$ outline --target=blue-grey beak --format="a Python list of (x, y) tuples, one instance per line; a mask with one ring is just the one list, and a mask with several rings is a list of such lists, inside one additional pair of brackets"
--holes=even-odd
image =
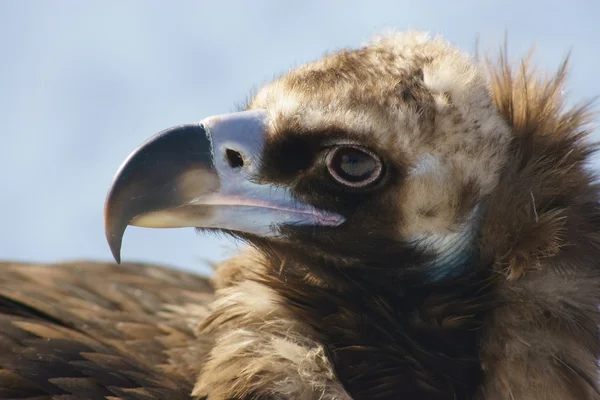
[(259, 183), (255, 179), (268, 125), (267, 114), (263, 109), (215, 116), (194, 124), (177, 126), (158, 133), (133, 151), (120, 167), (109, 190), (105, 205), (105, 229), (108, 242), (114, 257), (119, 263), (122, 238), (127, 225), (157, 228), (196, 227), (213, 228), (250, 233), (263, 236), (277, 236), (282, 225), (338, 226), (345, 220), (339, 215), (321, 210), (295, 199), (288, 188)]

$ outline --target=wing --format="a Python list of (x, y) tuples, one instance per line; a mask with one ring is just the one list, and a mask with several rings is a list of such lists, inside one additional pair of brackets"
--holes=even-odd
[(23, 399), (189, 399), (195, 377), (191, 365), (201, 363), (200, 359), (209, 345), (194, 336), (194, 326), (185, 314), (172, 311), (193, 305), (200, 306), (211, 300), (213, 291), (207, 279), (188, 273), (150, 265), (77, 262), (49, 265), (10, 263), (0, 263), (0, 399)]

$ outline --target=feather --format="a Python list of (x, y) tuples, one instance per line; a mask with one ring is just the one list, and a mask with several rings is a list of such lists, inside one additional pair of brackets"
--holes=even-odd
[(81, 262), (47, 265), (12, 263), (0, 263), (0, 348), (0, 398), (25, 399), (189, 399), (193, 383), (189, 378), (194, 368), (186, 369), (185, 360), (199, 361), (209, 345), (195, 338), (193, 325), (186, 314), (170, 311), (166, 305), (184, 307), (190, 304), (202, 305), (211, 300), (213, 290), (205, 279), (171, 269), (139, 264), (126, 264), (119, 267), (108, 263)]

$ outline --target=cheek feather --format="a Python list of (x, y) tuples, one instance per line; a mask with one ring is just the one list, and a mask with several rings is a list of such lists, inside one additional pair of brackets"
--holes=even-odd
[(431, 175), (437, 177), (441, 180), (447, 173), (447, 169), (444, 167), (439, 158), (431, 154), (424, 154), (419, 157), (417, 161), (409, 173), (409, 178), (414, 177), (414, 178), (425, 175)]

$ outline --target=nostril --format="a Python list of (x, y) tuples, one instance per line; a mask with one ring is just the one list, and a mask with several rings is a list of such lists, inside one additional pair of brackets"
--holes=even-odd
[(225, 153), (225, 157), (229, 166), (233, 169), (239, 168), (243, 167), (244, 163), (243, 157), (242, 157), (241, 153), (235, 150), (230, 149), (226, 149)]

